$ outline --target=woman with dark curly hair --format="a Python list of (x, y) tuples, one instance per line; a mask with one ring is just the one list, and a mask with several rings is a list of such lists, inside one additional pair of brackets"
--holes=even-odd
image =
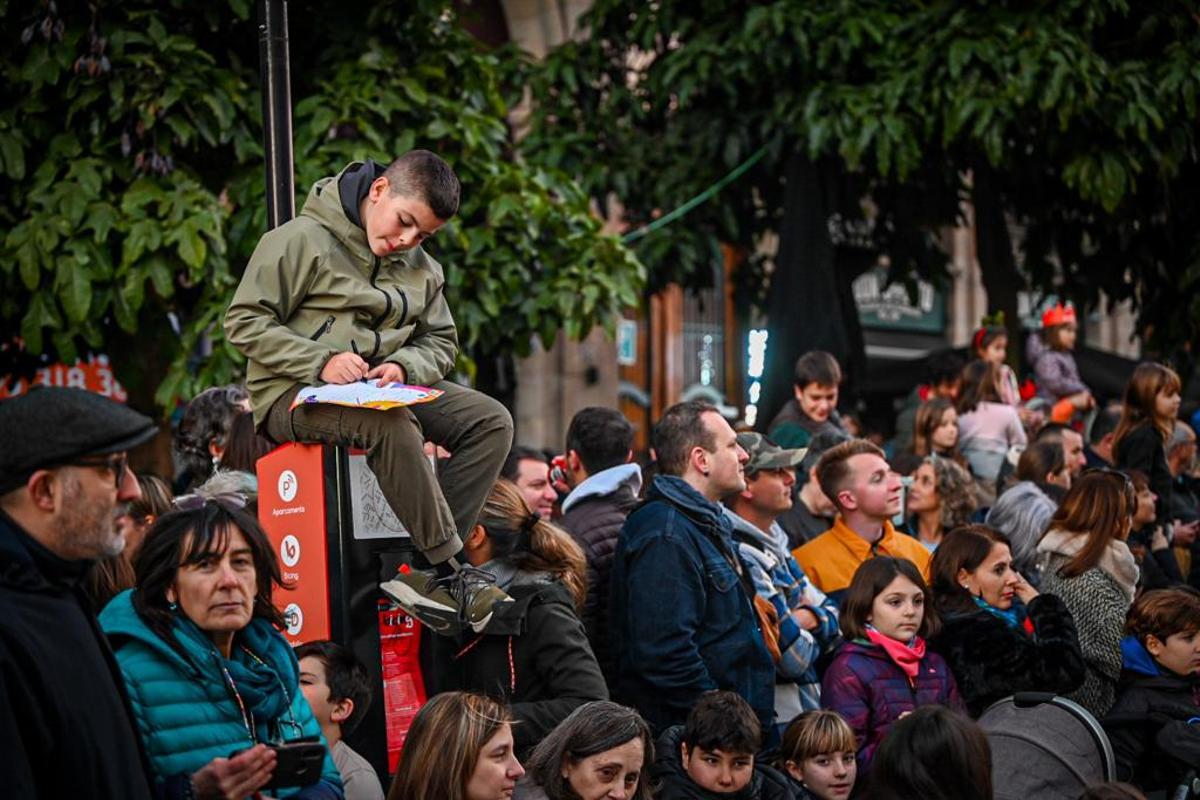
[(969, 472), (955, 462), (946, 458), (931, 457), (925, 459), (915, 471), (907, 502), (907, 510), (911, 515), (908, 522), (909, 533), (931, 551), (935, 551), (943, 537), (944, 533), (968, 522), (977, 505), (974, 482)]
[(236, 415), (249, 409), (249, 394), (243, 385), (229, 385), (207, 389), (191, 400), (185, 408), (175, 435), (174, 446), (179, 468), (175, 483), (176, 493), (185, 493), (202, 483), (212, 474), (224, 451), (231, 424)]

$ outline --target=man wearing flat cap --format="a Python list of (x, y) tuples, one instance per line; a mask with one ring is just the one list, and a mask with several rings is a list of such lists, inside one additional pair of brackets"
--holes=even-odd
[(94, 561), (119, 554), (125, 546), (123, 534), (113, 526), (115, 504), (140, 497), (137, 481), (127, 467), (126, 452), (156, 435), (152, 420), (106, 398), (79, 389), (42, 388), (0, 403), (0, 710), (0, 749), (6, 798), (151, 798), (144, 760), (117, 667), (81, 584)]
[(745, 488), (726, 497), (724, 512), (732, 524), (734, 541), (752, 579), (757, 595), (772, 606), (776, 619), (775, 630), (769, 632), (776, 644), (775, 717), (779, 734), (800, 712), (820, 708), (820, 683), (816, 669), (817, 659), (839, 641), (838, 611), (836, 605), (810, 581), (790, 553), (788, 536), (777, 520), (792, 507), (795, 470), (806, 457), (806, 449), (784, 449), (762, 434), (748, 432), (737, 435), (737, 443), (750, 456), (745, 465)]

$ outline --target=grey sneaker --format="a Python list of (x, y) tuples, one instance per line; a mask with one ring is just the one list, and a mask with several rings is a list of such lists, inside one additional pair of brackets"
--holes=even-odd
[(480, 633), (491, 620), (494, 611), (512, 603), (512, 598), (495, 585), (495, 577), (486, 571), (463, 565), (450, 576), (439, 578), (418, 571), (400, 572), (393, 580), (382, 583), (379, 587), (403, 608), (432, 630), (443, 635), (454, 636), (466, 626)]

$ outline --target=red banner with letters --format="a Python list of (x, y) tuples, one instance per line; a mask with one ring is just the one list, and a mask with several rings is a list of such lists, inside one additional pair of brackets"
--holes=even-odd
[(0, 381), (0, 400), (25, 394), (33, 386), (60, 387), (71, 387), (83, 389), (97, 393), (119, 402), (126, 402), (128, 398), (124, 388), (115, 377), (107, 356), (103, 355), (94, 355), (85, 360), (78, 360), (72, 365), (58, 363), (37, 369), (32, 381), (20, 379), (9, 381)]
[(259, 489), (258, 513), (260, 522), (276, 550), (285, 583), (294, 588), (276, 591), (274, 601), (284, 614), (286, 625), (285, 636), (293, 646), (305, 642), (330, 638), (330, 624), (328, 554), (326, 540), (326, 496), (323, 463), (323, 448), (320, 444), (284, 444), (258, 461), (257, 470)]

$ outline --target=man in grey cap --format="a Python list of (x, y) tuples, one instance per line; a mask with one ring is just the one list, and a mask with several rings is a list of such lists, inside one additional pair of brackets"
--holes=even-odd
[(151, 798), (145, 763), (117, 666), (95, 619), (95, 612), (80, 586), (93, 561), (121, 553), (125, 537), (113, 524), (114, 505), (140, 497), (137, 481), (127, 466), (127, 451), (156, 435), (152, 420), (104, 397), (78, 389), (44, 388), (0, 403), (0, 596), (0, 747), (4, 759), (3, 780), (6, 798)]
[(771, 604), (777, 617), (777, 650), (775, 693), (776, 724), (780, 735), (789, 722), (802, 711), (820, 708), (820, 684), (816, 669), (817, 659), (839, 640), (838, 611), (836, 605), (810, 582), (789, 551), (788, 537), (776, 519), (793, 506), (792, 491), (795, 481), (794, 469), (805, 459), (806, 449), (784, 449), (762, 434), (747, 431), (736, 436), (738, 444), (750, 456), (745, 465), (745, 488), (725, 498), (725, 513), (732, 524), (734, 540), (743, 561), (747, 566), (757, 594)]

